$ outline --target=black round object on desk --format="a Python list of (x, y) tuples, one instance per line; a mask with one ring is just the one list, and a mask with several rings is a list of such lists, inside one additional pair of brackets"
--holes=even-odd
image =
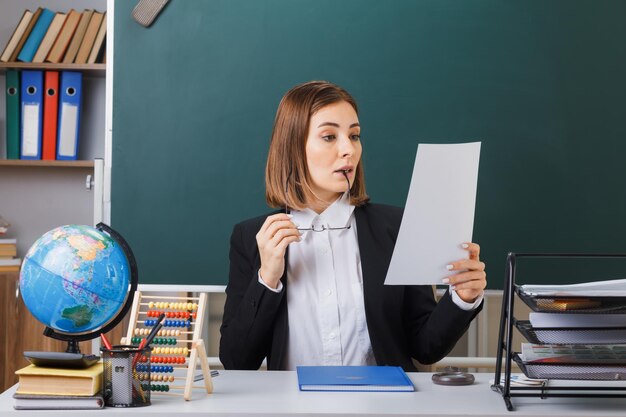
[(432, 379), (433, 383), (440, 385), (449, 385), (454, 386), (469, 385), (473, 384), (475, 380), (474, 375), (464, 372), (456, 370), (452, 370), (433, 374)]

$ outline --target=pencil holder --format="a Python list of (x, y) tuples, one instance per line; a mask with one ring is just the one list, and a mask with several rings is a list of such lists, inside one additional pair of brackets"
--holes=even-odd
[(150, 363), (151, 347), (140, 349), (136, 346), (117, 345), (109, 349), (102, 347), (100, 349), (104, 367), (103, 378), (103, 395), (106, 407), (138, 407), (151, 405), (150, 394), (151, 390), (150, 381), (151, 361)]

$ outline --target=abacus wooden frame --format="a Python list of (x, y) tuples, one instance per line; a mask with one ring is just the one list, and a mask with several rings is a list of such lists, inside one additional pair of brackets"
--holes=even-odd
[[(169, 395), (182, 396), (186, 401), (190, 401), (192, 396), (192, 389), (204, 389), (208, 394), (212, 393), (213, 389), (212, 379), (205, 346), (201, 336), (206, 310), (208, 294), (204, 292), (200, 293), (198, 297), (185, 297), (150, 295), (145, 295), (140, 291), (136, 291), (134, 296), (129, 325), (126, 337), (121, 339), (121, 344), (130, 344), (138, 323), (140, 323), (139, 316), (143, 312), (141, 309), (142, 301), (147, 300), (174, 300), (177, 302), (189, 303), (197, 302), (198, 307), (196, 313), (196, 318), (193, 322), (194, 327), (191, 340), (185, 340), (192, 345), (189, 350), (189, 359), (184, 367), (187, 367), (184, 387), (176, 386), (172, 389), (184, 389), (183, 393), (160, 392), (156, 391), (151, 393), (151, 395)], [(194, 374), (199, 359), (204, 381), (204, 385), (193, 385), (195, 376)]]

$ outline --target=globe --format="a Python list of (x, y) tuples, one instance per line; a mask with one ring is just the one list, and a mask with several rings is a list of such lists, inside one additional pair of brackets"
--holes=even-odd
[(36, 319), (46, 326), (44, 333), (48, 336), (70, 342), (69, 351), (78, 352), (78, 341), (90, 339), (108, 331), (120, 321), (132, 303), (132, 297), (137, 285), (137, 269), (132, 252), (122, 237), (108, 226), (101, 223), (95, 227), (80, 225), (65, 225), (49, 231), (39, 238), (28, 251), (22, 264), (19, 283), (21, 295), (26, 306)]

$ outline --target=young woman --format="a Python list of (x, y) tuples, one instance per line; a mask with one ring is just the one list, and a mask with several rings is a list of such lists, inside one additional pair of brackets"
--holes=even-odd
[(452, 275), (441, 280), (451, 288), (437, 304), (431, 286), (385, 286), (384, 282), (401, 222), (402, 208), (370, 203), (366, 194), (361, 155), (360, 127), (356, 102), (348, 92), (332, 83), (314, 81), (296, 86), (285, 94), (277, 110), (266, 168), (266, 198), (269, 205), (281, 209), (274, 213), (245, 221), (235, 226), (231, 238), (230, 273), (220, 341), (220, 358), (226, 369), (258, 369), (266, 357), (269, 370), (295, 369), (297, 365), (397, 365), (410, 372), (416, 370), (412, 358), (424, 364), (436, 362), (448, 354), (480, 309), (486, 281), (485, 266), (479, 259), (480, 246), (470, 242), (460, 243), (469, 253), (468, 259), (458, 260), (447, 265)]

